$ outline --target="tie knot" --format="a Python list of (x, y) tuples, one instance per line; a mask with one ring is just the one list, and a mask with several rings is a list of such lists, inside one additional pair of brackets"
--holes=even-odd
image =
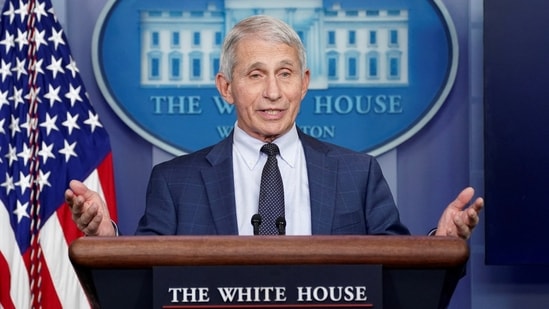
[(262, 146), (261, 151), (262, 152), (268, 155), (269, 157), (278, 155), (279, 153), (279, 149), (277, 145), (273, 143), (267, 143)]

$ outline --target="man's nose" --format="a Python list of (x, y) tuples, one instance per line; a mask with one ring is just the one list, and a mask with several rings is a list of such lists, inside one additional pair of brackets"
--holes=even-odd
[(267, 77), (263, 96), (268, 99), (272, 101), (279, 99), (281, 96), (280, 86), (276, 77)]

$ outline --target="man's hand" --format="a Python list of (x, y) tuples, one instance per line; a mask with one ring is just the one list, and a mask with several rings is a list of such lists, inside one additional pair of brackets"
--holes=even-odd
[(81, 182), (76, 180), (72, 180), (69, 185), (71, 187), (65, 191), (65, 200), (71, 210), (72, 218), (79, 230), (89, 236), (115, 236), (116, 234), (115, 230), (111, 221), (109, 212), (107, 206), (97, 192), (91, 190)]
[(471, 201), (474, 195), (474, 188), (468, 187), (461, 192), (454, 201), (450, 203), (443, 213), (438, 223), (437, 231), (435, 235), (440, 236), (456, 236), (465, 239), (469, 239), (473, 230), (479, 221), (479, 213), (484, 206), (484, 202), (482, 198), (478, 198), (469, 206), (467, 206)]

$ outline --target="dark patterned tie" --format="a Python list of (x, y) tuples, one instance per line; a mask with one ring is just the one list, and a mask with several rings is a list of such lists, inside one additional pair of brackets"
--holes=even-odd
[(269, 143), (262, 146), (261, 151), (267, 154), (268, 158), (262, 173), (259, 200), (259, 214), (261, 215), (262, 221), (260, 228), (260, 235), (279, 235), (279, 225), (285, 214), (284, 209), (284, 190), (281, 175), (278, 166), (276, 156), (280, 153), (277, 144)]

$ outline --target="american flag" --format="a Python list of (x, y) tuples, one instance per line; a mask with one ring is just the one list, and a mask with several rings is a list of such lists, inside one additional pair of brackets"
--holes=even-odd
[(68, 246), (76, 238), (82, 236), (72, 221), (70, 211), (64, 202), (64, 193), (70, 179), (79, 179), (104, 196), (109, 206), (112, 218), (116, 221), (116, 216), (111, 153), (108, 135), (91, 105), (63, 31), (55, 16), (50, 0), (6, 0), (0, 18), (1, 25), (0, 34), (0, 308), (83, 308), (90, 307), (68, 257)]

